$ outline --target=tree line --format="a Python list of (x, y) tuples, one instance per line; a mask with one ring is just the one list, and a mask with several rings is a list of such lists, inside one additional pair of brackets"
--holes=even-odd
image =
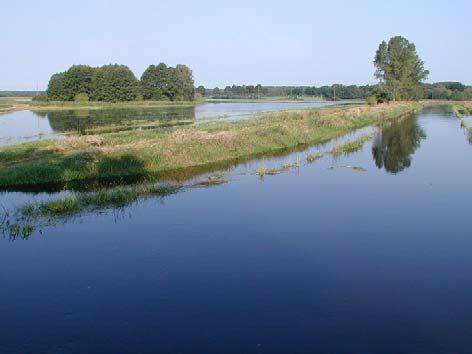
[(207, 89), (200, 85), (196, 90), (200, 95), (214, 98), (225, 99), (253, 99), (269, 97), (287, 97), (291, 98), (306, 97), (313, 97), (330, 100), (334, 99), (334, 93), (336, 93), (336, 99), (364, 99), (377, 87), (374, 85), (366, 85), (362, 86), (352, 85), (343, 85), (339, 84), (319, 87), (313, 86), (263, 86), (259, 84), (257, 85), (238, 85), (226, 86), (223, 90), (217, 87), (213, 89)]
[(223, 90), (218, 87), (210, 90), (201, 85), (195, 89), (192, 72), (186, 65), (170, 67), (163, 63), (156, 65), (150, 65), (138, 80), (129, 68), (123, 65), (106, 65), (98, 68), (85, 65), (74, 65), (65, 72), (54, 74), (50, 80), (46, 95), (39, 95), (34, 98), (55, 101), (84, 101), (88, 100), (114, 102), (140, 100), (168, 100), (172, 101), (193, 100), (196, 94), (199, 96), (226, 99), (258, 99), (266, 97), (288, 97), (294, 99), (307, 96), (330, 100), (337, 99), (366, 99), (369, 104), (400, 100), (437, 99), (456, 100), (472, 100), (472, 87), (456, 82), (446, 82), (431, 84), (424, 84), (429, 74), (417, 53), (415, 45), (402, 36), (396, 36), (387, 41), (381, 42), (374, 56), (375, 76), (380, 83), (373, 85), (346, 85), (338, 84), (327, 86), (283, 86), (239, 85), (226, 86)]
[(0, 97), (32, 97), (40, 94), (44, 94), (44, 92), (42, 91), (0, 91)]
[[(361, 99), (365, 99), (371, 95), (391, 97), (381, 84), (369, 85), (348, 85), (336, 84), (334, 85), (327, 85), (318, 87), (314, 86), (272, 86), (250, 85), (237, 85), (227, 86), (223, 89), (218, 88), (210, 89), (200, 86), (196, 88), (196, 92), (199, 96), (219, 99), (254, 99), (272, 97), (300, 98), (313, 97), (320, 99), (333, 100), (336, 92), (336, 100)], [(412, 98), (425, 99), (462, 100), (472, 100), (472, 86), (468, 86), (458, 82), (440, 82), (431, 84), (427, 83), (420, 83), (417, 91)]]
[(428, 99), (432, 99), (453, 100), (457, 101), (466, 100), (472, 100), (472, 87), (463, 84), (459, 82), (438, 82), (440, 83), (428, 84), (422, 84), (423, 92), (423, 98)]
[(74, 65), (64, 72), (53, 74), (50, 79), (47, 90), (45, 95), (37, 96), (37, 100), (60, 101), (90, 101), (117, 102), (146, 100), (193, 101), (195, 93), (192, 71), (185, 65), (168, 66), (163, 63), (156, 65), (150, 65), (144, 72), (139, 80), (127, 66), (115, 64), (98, 67), (93, 67), (86, 65)]

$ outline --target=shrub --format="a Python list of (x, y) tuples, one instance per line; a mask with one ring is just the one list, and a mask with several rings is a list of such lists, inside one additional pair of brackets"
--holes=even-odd
[(84, 93), (80, 93), (76, 95), (75, 94), (74, 101), (79, 103), (83, 102), (87, 102), (89, 101), (89, 97), (88, 94)]
[(377, 96), (373, 95), (368, 95), (370, 96), (367, 96), (366, 100), (367, 104), (372, 105), (376, 105), (378, 102)]
[(38, 94), (40, 95), (33, 96), (32, 101), (40, 102), (44, 102), (48, 101), (48, 95), (46, 94)]

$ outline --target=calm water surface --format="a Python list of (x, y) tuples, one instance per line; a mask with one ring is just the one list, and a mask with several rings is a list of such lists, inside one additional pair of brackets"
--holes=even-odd
[[(286, 161), (301, 160), (310, 152), (329, 149), (330, 145), (316, 147), (287, 156), (256, 161), (241, 165), (227, 172), (228, 184), (209, 188), (193, 188), (163, 199), (148, 199), (120, 212), (88, 215), (47, 228), (25, 240), (0, 240), (0, 304), (0, 353), (384, 353), (470, 353), (472, 348), (472, 238), (470, 227), (472, 148), (457, 119), (440, 108), (425, 111), (416, 117), (386, 127), (359, 152), (336, 160), (327, 156), (317, 162), (283, 174), (260, 179), (252, 173), (260, 166), (277, 166)], [(0, 200), (9, 205), (45, 196), (4, 192)], [(352, 170), (351, 166), (364, 167), (366, 171)]]
[(40, 112), (24, 111), (14, 112), (0, 116), (0, 146), (23, 142), (41, 140), (59, 137), (66, 133), (91, 134), (102, 131), (114, 131), (141, 128), (152, 128), (156, 123), (169, 124), (188, 124), (204, 122), (211, 120), (228, 120), (232, 121), (251, 118), (262, 112), (315, 107), (320, 107), (333, 104), (332, 102), (314, 101), (264, 101), (260, 102), (208, 102), (200, 105), (189, 107), (165, 107), (110, 109), (93, 109), (38, 111)]

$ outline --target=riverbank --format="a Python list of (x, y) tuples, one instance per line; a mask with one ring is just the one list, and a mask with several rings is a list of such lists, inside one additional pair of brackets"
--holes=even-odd
[(70, 137), (64, 139), (21, 144), (0, 149), (0, 188), (27, 187), (42, 184), (65, 184), (75, 181), (140, 177), (155, 177), (167, 172), (183, 169), (203, 167), (207, 165), (228, 163), (298, 148), (326, 141), (362, 127), (379, 124), (419, 110), (428, 103), (412, 102), (373, 106), (327, 107), (315, 109), (266, 113), (256, 120), (233, 122), (215, 122), (192, 126), (149, 131), (141, 130), (101, 134), (92, 136)]
[(4, 97), (0, 98), (0, 115), (9, 113), (22, 110), (26, 110), (29, 109), (31, 100), (27, 98), (19, 98), (13, 97), (3, 98)]

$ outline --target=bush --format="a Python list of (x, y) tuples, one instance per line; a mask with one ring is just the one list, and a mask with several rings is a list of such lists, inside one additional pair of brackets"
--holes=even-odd
[(48, 100), (48, 95), (46, 94), (40, 94), (32, 97), (32, 101), (41, 102), (47, 102)]
[(378, 102), (377, 96), (373, 95), (369, 95), (368, 97), (367, 95), (366, 101), (368, 105), (376, 105)]
[(84, 93), (80, 93), (76, 95), (75, 94), (74, 101), (79, 103), (84, 102), (89, 102), (89, 98), (88, 94)]

